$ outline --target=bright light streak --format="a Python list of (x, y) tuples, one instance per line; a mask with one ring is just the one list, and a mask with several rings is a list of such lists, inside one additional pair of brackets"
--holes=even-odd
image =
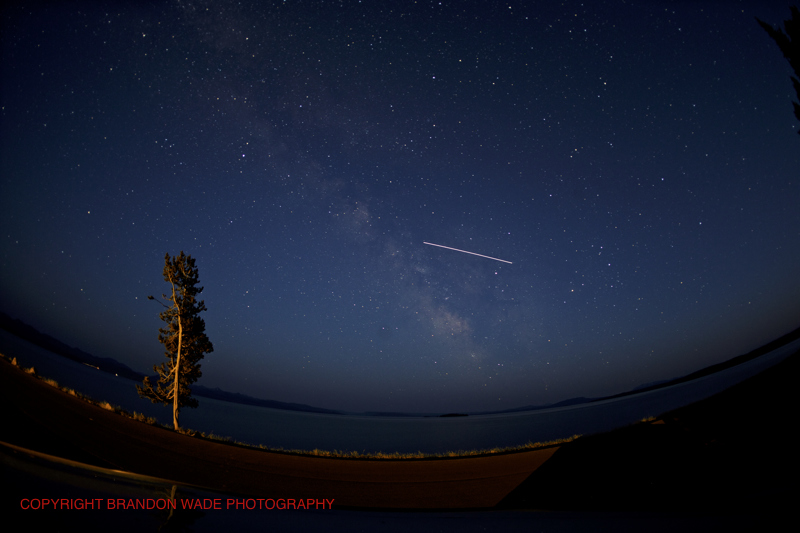
[(428, 242), (423, 242), (423, 244), (434, 246), (468, 254), (497, 261), (502, 262), (509, 264), (513, 264), (512, 262), (472, 252), (441, 245)]

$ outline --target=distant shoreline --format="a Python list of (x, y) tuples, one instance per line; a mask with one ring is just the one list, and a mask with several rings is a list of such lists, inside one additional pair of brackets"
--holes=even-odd
[[(211, 388), (201, 385), (193, 385), (192, 392), (196, 396), (245, 405), (302, 412), (339, 415), (389, 417), (456, 417), (521, 413), (609, 400), (668, 387), (712, 374), (747, 362), (800, 338), (800, 326), (776, 339), (747, 353), (736, 356), (723, 362), (706, 367), (681, 377), (660, 381), (654, 384), (639, 386), (628, 391), (601, 397), (576, 397), (545, 405), (531, 405), (495, 411), (436, 413), (377, 412), (351, 412), (322, 408), (309, 405), (256, 398), (245, 394), (228, 392), (217, 388)], [(0, 327), (12, 334), (35, 345), (68, 359), (91, 366), (105, 372), (122, 376), (140, 382), (144, 379), (145, 374), (137, 372), (112, 358), (97, 357), (77, 348), (69, 346), (49, 335), (42, 333), (20, 320), (12, 318), (4, 312), (0, 312)]]

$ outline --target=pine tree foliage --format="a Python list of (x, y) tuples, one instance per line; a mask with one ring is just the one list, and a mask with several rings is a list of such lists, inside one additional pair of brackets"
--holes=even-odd
[[(784, 21), (785, 28), (785, 32), (780, 29), (776, 29), (758, 18), (757, 21), (776, 42), (784, 56), (789, 62), (795, 74), (791, 79), (799, 101), (800, 98), (800, 10), (795, 6), (791, 6), (791, 10), (792, 18)], [(800, 103), (793, 102), (795, 116), (800, 121)]]
[(179, 412), (182, 407), (196, 408), (198, 404), (197, 400), (191, 397), (190, 385), (197, 381), (201, 376), (200, 363), (205, 354), (213, 351), (213, 346), (205, 333), (205, 324), (199, 313), (206, 310), (203, 300), (197, 301), (198, 294), (204, 289), (198, 286), (198, 271), (193, 258), (181, 251), (180, 255), (171, 258), (167, 252), (163, 272), (164, 280), (170, 284), (170, 293), (162, 295), (168, 305), (162, 304), (166, 308), (160, 315), (166, 326), (159, 329), (159, 341), (164, 345), (167, 361), (153, 367), (160, 377), (154, 385), (149, 377), (145, 377), (142, 385), (137, 387), (140, 396), (149, 399), (154, 403), (173, 404), (173, 422), (175, 429), (179, 428)]

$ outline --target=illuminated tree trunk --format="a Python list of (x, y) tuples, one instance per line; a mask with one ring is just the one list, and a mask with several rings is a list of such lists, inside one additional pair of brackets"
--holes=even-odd
[(180, 407), (179, 403), (180, 389), (180, 378), (181, 356), (183, 329), (182, 324), (182, 309), (177, 303), (175, 285), (170, 275), (170, 282), (172, 286), (173, 301), (176, 307), (177, 312), (178, 332), (178, 344), (176, 358), (173, 370), (175, 374), (174, 378), (173, 393), (173, 419), (174, 429), (179, 429), (179, 419)]
[(180, 409), (179, 404), (179, 394), (180, 386), (179, 382), (181, 359), (182, 335), (182, 328), (180, 316), (178, 320), (179, 328), (178, 347), (175, 368), (175, 373), (173, 401), (173, 423), (175, 429), (179, 429), (179, 413)]
[(173, 422), (175, 430), (179, 429), (179, 413), (180, 409), (179, 404), (179, 397), (180, 385), (179, 381), (181, 361), (182, 335), (182, 322), (179, 314), (178, 319), (179, 332), (178, 339), (178, 346), (175, 367), (175, 372), (173, 402)]

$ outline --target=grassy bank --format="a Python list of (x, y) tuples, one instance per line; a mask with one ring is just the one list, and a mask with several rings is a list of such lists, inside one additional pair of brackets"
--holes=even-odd
[(15, 358), (10, 358), (4, 354), (0, 354), (1, 358), (49, 385), (86, 402), (125, 417), (150, 425), (196, 438), (223, 443), (230, 445), (276, 453), (307, 456), (356, 459), (378, 459), (393, 460), (416, 459), (434, 459), (476, 457), (523, 452), (563, 444), (577, 439), (579, 435), (546, 442), (530, 442), (520, 446), (475, 450), (461, 450), (438, 453), (415, 452), (411, 453), (386, 453), (382, 452), (370, 453), (336, 450), (305, 450), (276, 448), (242, 442), (229, 437), (183, 428), (178, 430), (160, 423), (154, 418), (135, 411), (131, 412), (105, 401), (98, 401), (69, 387), (61, 386), (56, 380), (38, 375), (34, 367), (22, 368)]

